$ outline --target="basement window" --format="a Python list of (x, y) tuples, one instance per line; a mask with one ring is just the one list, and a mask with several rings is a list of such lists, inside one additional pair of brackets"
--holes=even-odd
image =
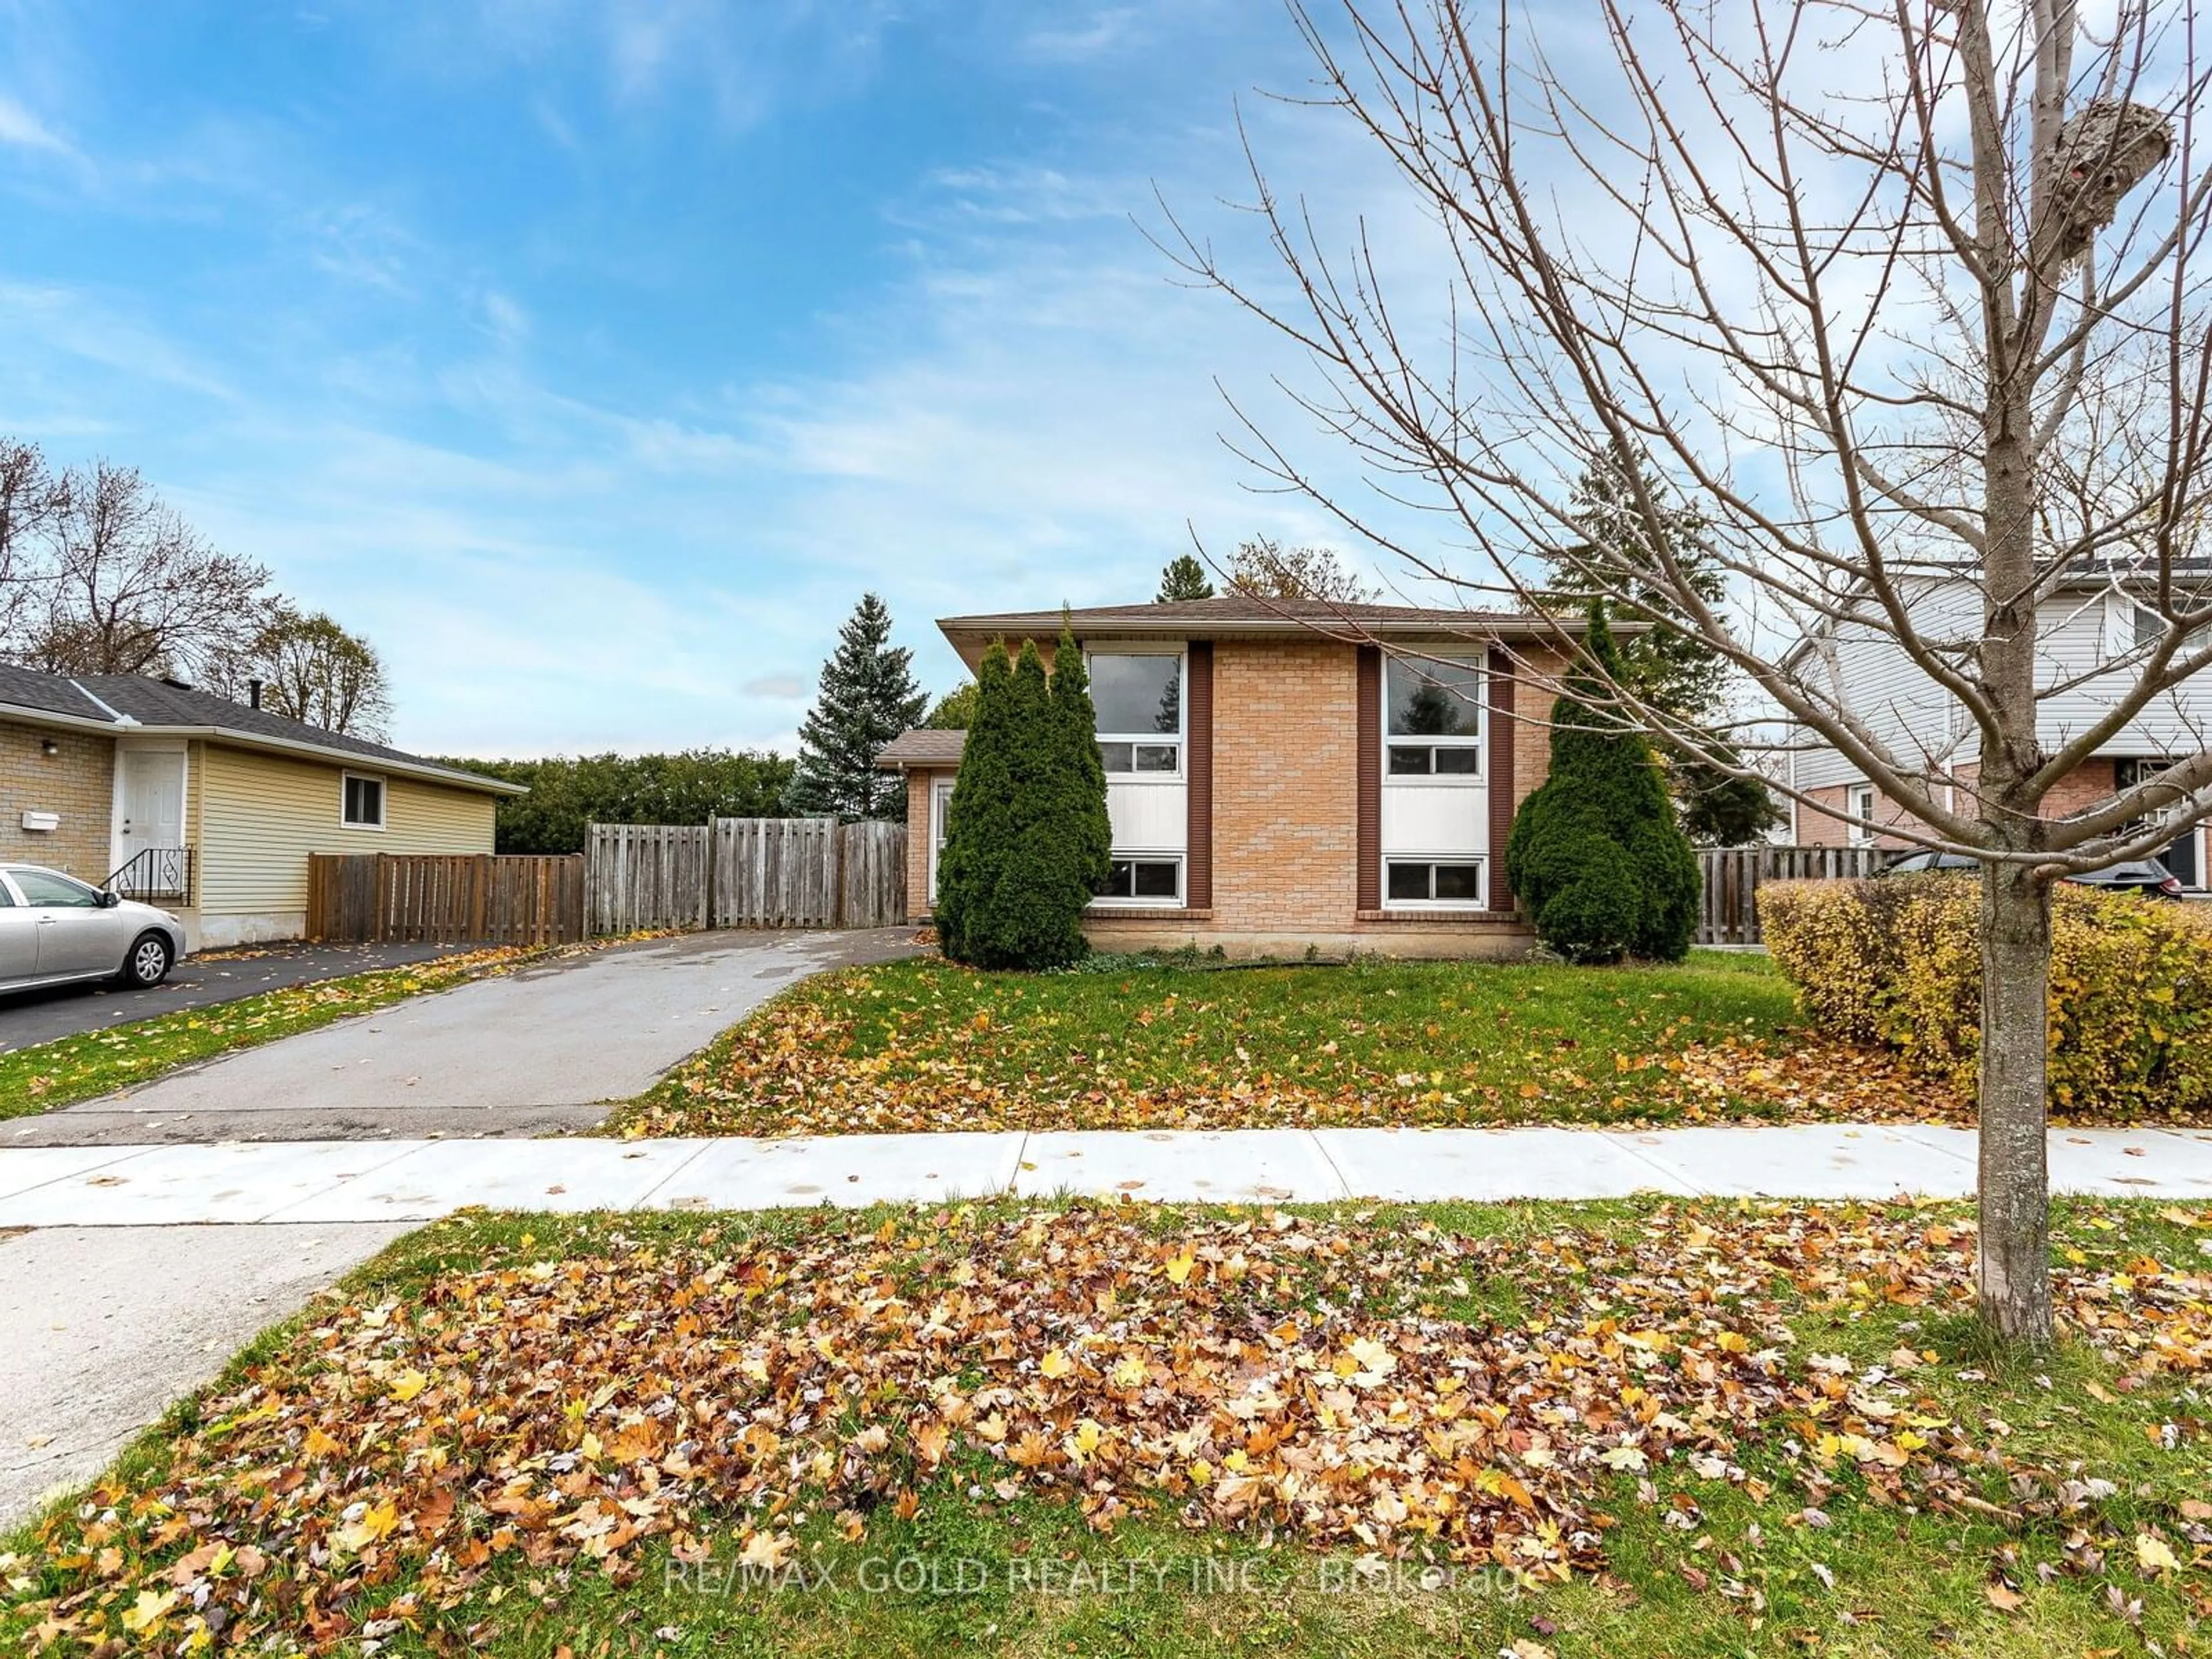
[(347, 773), (343, 777), (342, 823), (343, 827), (379, 830), (385, 829), (385, 781), (380, 777)]
[(1097, 902), (1170, 906), (1182, 903), (1182, 861), (1179, 859), (1115, 859), (1106, 886), (1097, 894)]
[(1442, 861), (1390, 860), (1386, 866), (1386, 902), (1394, 907), (1481, 907), (1485, 902), (1482, 860)]

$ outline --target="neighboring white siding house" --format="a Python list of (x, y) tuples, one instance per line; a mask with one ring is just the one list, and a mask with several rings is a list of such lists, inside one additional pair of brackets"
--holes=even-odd
[[(1866, 626), (1844, 626), (1828, 639), (1807, 642), (1802, 672), (1835, 684), (1838, 695), (1906, 766), (1971, 781), (1978, 763), (1978, 736), (1955, 702), (1932, 683), (1892, 635)], [(2047, 747), (2069, 742), (2100, 721), (2138, 672), (2133, 655), (2157, 620), (2136, 600), (2106, 583), (2083, 583), (2046, 599), (2038, 615), (2039, 734)], [(2060, 812), (2107, 793), (2127, 771), (2195, 752), (2212, 738), (2212, 672), (2152, 701), (2136, 718), (2097, 748), (2094, 757), (2051, 805)], [(1856, 766), (1833, 748), (1816, 744), (1792, 756), (1789, 781), (1815, 800), (1793, 803), (1793, 839), (1810, 845), (1851, 839), (1902, 845), (1897, 836), (1845, 825), (1840, 816), (1866, 812), (1865, 781)], [(1971, 582), (1926, 576), (1901, 588), (1914, 625), (1930, 643), (1963, 642), (1979, 635), (1980, 599)], [(2200, 829), (2185, 836), (2167, 860), (2186, 883), (2200, 885), (2205, 867)]]

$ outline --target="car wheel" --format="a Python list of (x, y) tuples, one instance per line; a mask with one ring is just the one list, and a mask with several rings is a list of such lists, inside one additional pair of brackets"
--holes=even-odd
[(159, 984), (166, 978), (173, 964), (173, 952), (168, 939), (157, 933), (149, 932), (140, 936), (132, 945), (120, 977), (124, 984), (147, 989)]

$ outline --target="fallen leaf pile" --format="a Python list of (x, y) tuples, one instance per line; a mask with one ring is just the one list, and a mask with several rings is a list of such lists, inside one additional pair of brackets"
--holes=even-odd
[[(890, 997), (870, 970), (829, 977), (772, 1002), (608, 1126), (625, 1136), (772, 1135), (1043, 1128), (1197, 1129), (1565, 1122), (1620, 1123), (1881, 1120), (1972, 1124), (1973, 1103), (1954, 1089), (1908, 1073), (1893, 1055), (1820, 1038), (1686, 1040), (1670, 1024), (1650, 1029), (1624, 1020), (1626, 1045), (1609, 1053), (1537, 1036), (1517, 1016), (1391, 1030), (1391, 1051), (1424, 1053), (1417, 1068), (1376, 1065), (1363, 1038), (1393, 1016), (1378, 995), (1367, 1025), (1294, 1047), (1275, 1033), (1243, 1035), (1232, 984), (1213, 997), (1131, 995), (1105, 1029), (1082, 1029), (1044, 1000), (1012, 992), (967, 1012), (990, 981), (939, 966), (953, 993), (922, 981), (921, 994)], [(1129, 1027), (1146, 1033), (1141, 1052), (1118, 1047)]]
[[(542, 1571), (592, 1564), (621, 1579), (656, 1537), (685, 1559), (733, 1532), (751, 1565), (790, 1562), (810, 1522), (862, 1539), (874, 1514), (1052, 1495), (1105, 1531), (1130, 1513), (1380, 1553), (1502, 1564), (1543, 1581), (1601, 1565), (1610, 1504), (1683, 1504), (1692, 1477), (1778, 1498), (1778, 1522), (1842, 1500), (2044, 1516), (2067, 1535), (2065, 1571), (2199, 1575), (2212, 1560), (2212, 1531), (2189, 1513), (2106, 1527), (2098, 1484), (2006, 1455), (1994, 1425), (1958, 1420), (1938, 1398), (1948, 1376), (1933, 1354), (1899, 1351), (1881, 1364), (1796, 1351), (1786, 1321), (1805, 1310), (1954, 1309), (1968, 1293), (1972, 1234), (1910, 1208), (1691, 1205), (1664, 1208), (1612, 1234), (1571, 1229), (1534, 1239), (1466, 1238), (1404, 1214), (1318, 1219), (1266, 1212), (1212, 1219), (1128, 1206), (811, 1219), (793, 1237), (617, 1246), (594, 1258), (523, 1261), (436, 1280), (418, 1300), (335, 1310), (200, 1411), (166, 1474), (104, 1486), (45, 1526), (38, 1554), (9, 1568), (40, 1646), (331, 1647), (429, 1626), (505, 1559)], [(2116, 1388), (2212, 1366), (2205, 1271), (2147, 1261), (2067, 1271), (2059, 1287), (2070, 1326), (2114, 1361)], [(1504, 1292), (1513, 1311), (1486, 1316), (1480, 1297)]]

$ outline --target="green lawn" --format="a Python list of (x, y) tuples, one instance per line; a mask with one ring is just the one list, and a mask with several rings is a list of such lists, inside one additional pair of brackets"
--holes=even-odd
[[(1516, 963), (1360, 962), (1348, 966), (1218, 966), (1199, 962), (1108, 958), (1061, 975), (983, 974), (928, 957), (831, 975), (804, 984), (750, 1018), (613, 1120), (611, 1133), (764, 1134), (1036, 1127), (1171, 1127), (1378, 1123), (1612, 1122), (1802, 1115), (1818, 1087), (1784, 1089), (1744, 1082), (1778, 1036), (1797, 1047), (1793, 991), (1762, 955), (1699, 951), (1682, 966), (1595, 969)], [(1877, 1058), (1850, 1054), (1849, 1069), (1878, 1081), (1894, 1075)], [(1894, 1092), (1917, 1102), (1934, 1097), (1916, 1086)]]
[(0, 1054), (0, 1120), (37, 1113), (141, 1084), (184, 1065), (313, 1029), (489, 973), (505, 971), (537, 953), (512, 947), (456, 954), (425, 963), (255, 994), (230, 1003), (179, 1012)]
[(80, 1502), (0, 1547), (0, 1635), (37, 1650), (247, 1649), (512, 1655), (1483, 1655), (2062, 1656), (2202, 1652), (2212, 1603), (2212, 1447), (2201, 1383), (2212, 1362), (2212, 1212), (2112, 1203), (2061, 1206), (2057, 1255), (2067, 1341), (2048, 1361), (2011, 1368), (1990, 1359), (1962, 1312), (1972, 1263), (1971, 1219), (1958, 1206), (1761, 1206), (1717, 1203), (1250, 1211), (1074, 1205), (741, 1217), (459, 1218), (405, 1239), (299, 1322), (265, 1339)]

